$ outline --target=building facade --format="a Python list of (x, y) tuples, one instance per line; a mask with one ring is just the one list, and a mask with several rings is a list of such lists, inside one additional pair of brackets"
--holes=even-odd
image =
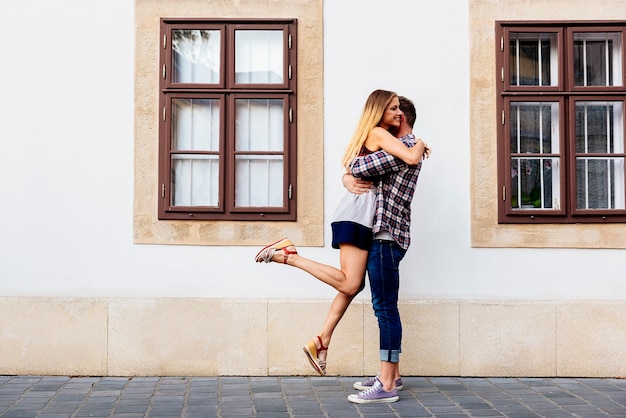
[[(9, 15), (4, 32), (12, 35), (0, 74), (6, 82), (0, 124), (3, 133), (0, 172), (6, 180), (0, 223), (0, 374), (118, 375), (294, 375), (313, 373), (300, 348), (319, 331), (335, 291), (299, 270), (277, 264), (255, 264), (254, 255), (263, 246), (287, 235), (305, 256), (338, 266), (338, 251), (331, 248), (329, 219), (342, 194), (340, 159), (369, 93), (378, 88), (393, 90), (414, 100), (418, 115), (415, 132), (433, 148), (432, 157), (424, 163), (413, 205), (412, 244), (402, 263), (400, 298), (404, 329), (402, 371), (406, 375), (492, 376), (623, 376), (626, 371), (626, 283), (623, 277), (626, 224), (621, 222), (624, 188), (624, 97), (626, 1), (620, 0), (581, 1), (561, 0), (448, 0), (436, 2), (354, 0), (338, 2), (315, 0), (121, 1), (86, 5), (76, 0), (63, 3), (40, 1), (0, 6)], [(561, 148), (532, 158), (576, 164), (576, 151), (566, 152), (568, 125), (576, 115), (576, 94), (610, 107), (611, 150), (590, 157), (610, 161), (611, 207), (601, 209), (610, 222), (554, 220), (567, 205), (579, 218), (595, 212), (575, 209), (565, 177), (578, 178), (576, 168), (564, 169), (550, 190), (563, 189), (559, 206), (514, 207), (503, 196), (501, 177), (510, 189), (515, 183), (510, 164), (525, 158), (510, 150), (510, 102), (536, 107), (546, 102), (535, 89), (497, 87), (514, 73), (512, 41), (519, 38), (529, 51), (531, 42), (553, 42), (545, 51), (553, 82), (545, 85), (555, 104)], [(280, 67), (292, 82), (237, 82), (238, 71), (203, 82), (170, 79), (174, 54), (193, 53), (193, 48), (174, 50), (170, 28), (189, 40), (188, 29), (220, 34), (224, 74), (237, 64), (237, 29), (275, 31), (287, 24), (296, 31), (267, 49), (285, 48)], [(229, 159), (236, 167), (238, 155), (284, 163), (278, 196), (274, 218), (246, 203), (223, 209), (225, 199), (241, 190), (236, 180), (242, 172), (217, 165), (221, 196), (200, 217), (170, 191), (183, 177), (171, 161)], [(220, 144), (228, 144), (229, 132), (240, 128), (238, 100), (279, 102), (280, 131), (293, 154), (272, 148), (255, 154), (249, 149), (228, 152), (174, 147), (171, 133), (192, 113), (203, 100), (219, 102)], [(329, 375), (368, 375), (378, 372), (378, 331), (366, 285), (338, 327), (329, 350)], [(578, 52), (577, 32), (592, 33), (588, 59), (605, 62), (608, 84), (590, 92), (573, 82), (566, 98), (568, 58)], [(250, 186), (263, 187), (277, 179), (273, 174), (259, 186), (256, 175), (249, 175)], [(503, 222), (502, 211), (529, 219)], [(603, 61), (592, 51), (601, 43)], [(547, 213), (555, 218), (534, 221)]]

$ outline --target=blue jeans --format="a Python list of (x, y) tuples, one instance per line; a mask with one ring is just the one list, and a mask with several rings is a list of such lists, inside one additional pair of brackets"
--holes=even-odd
[(406, 252), (393, 241), (374, 240), (369, 253), (367, 267), (372, 297), (373, 308), (379, 324), (380, 354), (380, 360), (395, 363), (399, 362), (399, 355), (401, 351), (402, 327), (398, 307), (399, 279), (399, 264)]

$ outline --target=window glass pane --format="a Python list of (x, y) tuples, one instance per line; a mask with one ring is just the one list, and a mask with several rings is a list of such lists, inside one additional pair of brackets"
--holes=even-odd
[(613, 116), (612, 107), (609, 106), (595, 105), (591, 103), (577, 103), (576, 108), (576, 151), (580, 153), (587, 153), (610, 152), (612, 139)]
[(579, 157), (576, 159), (577, 197), (577, 209), (624, 209), (624, 158), (605, 158)]
[(173, 66), (172, 81), (175, 83), (194, 83), (215, 84), (220, 82), (220, 30), (172, 30), (172, 56)]
[(560, 209), (560, 179), (559, 170), (560, 158), (546, 154), (559, 154), (559, 144), (558, 103), (546, 102), (512, 102), (510, 108), (511, 166), (511, 208), (516, 209)]
[[(578, 155), (576, 159), (576, 200), (578, 209), (624, 209), (624, 158), (621, 156), (617, 158), (597, 157), (586, 155)], [(578, 101), (575, 108), (576, 144), (576, 154), (623, 154), (624, 150), (623, 113), (623, 102)]]
[(623, 153), (623, 106), (622, 102), (606, 102), (578, 101), (575, 108), (576, 148), (576, 153)]
[(256, 207), (260, 206), (269, 207), (282, 207), (284, 198), (284, 182), (283, 178), (284, 168), (284, 160), (282, 156), (268, 155), (259, 156), (249, 155), (241, 155), (236, 157), (236, 168), (235, 203), (236, 207)]
[(198, 150), (215, 151), (219, 150), (220, 118), (220, 104), (218, 99), (179, 99), (172, 99), (172, 130), (171, 134), (172, 144), (171, 146), (173, 150)]
[(235, 33), (235, 82), (245, 84), (282, 84), (284, 79), (283, 68), (283, 30), (237, 30)]
[(557, 49), (556, 33), (510, 33), (510, 47), (509, 68), (510, 72), (510, 84), (513, 86), (558, 86)]
[(622, 86), (622, 56), (621, 33), (574, 33), (574, 82), (576, 86)]
[(510, 123), (511, 153), (531, 153), (554, 154), (559, 153), (559, 135), (558, 112), (558, 103), (542, 102), (512, 102), (510, 108)]
[(236, 125), (235, 130), (235, 149), (238, 151), (246, 151), (250, 150), (259, 151), (283, 151), (284, 145), (284, 101), (281, 99), (237, 99), (235, 102), (236, 111), (235, 120)]
[(171, 175), (172, 181), (171, 206), (206, 206), (217, 207), (219, 203), (218, 198), (219, 170), (219, 160), (218, 156), (212, 155), (190, 155), (174, 154), (171, 158)]
[(513, 157), (511, 160), (511, 207), (514, 209), (559, 209), (559, 158), (531, 158)]

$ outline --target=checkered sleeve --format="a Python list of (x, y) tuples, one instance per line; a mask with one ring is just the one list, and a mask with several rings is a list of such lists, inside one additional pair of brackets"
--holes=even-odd
[(382, 176), (389, 173), (401, 170), (406, 165), (405, 163), (384, 151), (378, 151), (373, 153), (358, 157), (352, 162), (350, 167), (353, 175), (358, 178), (373, 178)]
[[(382, 150), (376, 152), (358, 157), (353, 160), (350, 166), (352, 175), (358, 178), (373, 178), (383, 176), (387, 174), (405, 169), (407, 165), (405, 162)], [(407, 147), (411, 147), (416, 144), (411, 135), (401, 138), (401, 140)]]

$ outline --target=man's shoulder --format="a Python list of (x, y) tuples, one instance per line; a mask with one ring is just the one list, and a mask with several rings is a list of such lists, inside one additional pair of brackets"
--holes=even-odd
[(403, 143), (408, 144), (412, 146), (415, 145), (416, 141), (415, 136), (413, 133), (409, 133), (399, 138)]

